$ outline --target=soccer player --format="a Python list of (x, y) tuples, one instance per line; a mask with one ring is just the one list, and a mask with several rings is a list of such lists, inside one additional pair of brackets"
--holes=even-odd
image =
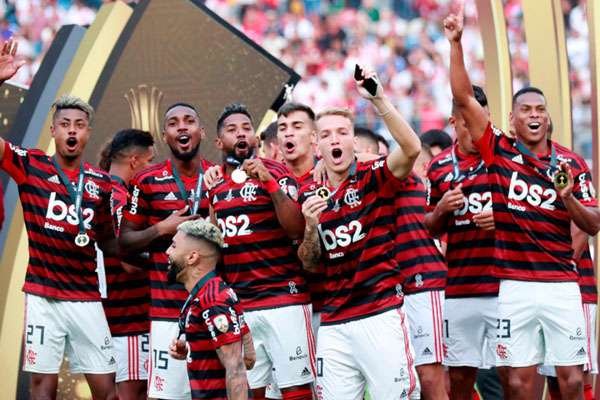
[[(448, 280), (446, 289), (444, 335), (447, 351), (444, 364), (449, 366), (450, 384), (450, 398), (460, 400), (471, 399), (478, 368), (494, 366), (495, 362), (495, 350), (497, 315), (497, 301), (499, 282), (492, 274), (494, 251), (494, 222), (492, 210), (492, 197), (488, 183), (487, 170), (466, 128), (464, 119), (457, 106), (453, 106), (450, 122), (454, 129), (457, 140), (451, 147), (441, 152), (431, 161), (428, 172), (429, 189), (428, 196), (428, 212), (425, 221), (433, 236), (447, 234), (446, 260), (448, 264)], [(475, 97), (482, 107), (487, 107), (487, 99), (481, 87), (473, 86)]]
[[(113, 339), (117, 369), (116, 380), (118, 397), (123, 400), (145, 399), (147, 391), (149, 336), (150, 323), (148, 315), (150, 302), (150, 289), (147, 271), (131, 265), (122, 265), (119, 257), (104, 257), (104, 263), (107, 286), (107, 298), (102, 301)], [(123, 211), (129, 198), (128, 185), (131, 178), (153, 160), (155, 154), (153, 136), (148, 132), (135, 129), (126, 129), (116, 133), (102, 151), (99, 166), (111, 175), (112, 183), (111, 212), (116, 235), (118, 238)]]
[(260, 135), (260, 144), (265, 158), (272, 160), (280, 162), (282, 161), (282, 153), (278, 142), (277, 135), (277, 122), (271, 122)]
[(556, 366), (562, 399), (577, 399), (582, 395), (583, 365), (587, 359), (584, 318), (577, 271), (574, 267), (570, 227), (571, 221), (587, 234), (595, 235), (600, 228), (600, 216), (588, 167), (581, 157), (547, 138), (549, 122), (546, 100), (541, 89), (526, 87), (514, 93), (510, 117), (516, 138), (510, 138), (491, 125), (488, 114), (475, 98), (464, 63), (461, 42), (465, 5), (461, 3), (457, 14), (452, 14), (444, 20), (445, 34), (451, 45), (450, 77), (454, 101), (465, 119), (466, 126), (488, 169), (488, 181), (491, 189), (495, 224), (495, 257), (494, 276), (500, 279), (498, 302), (498, 323), (496, 353), (496, 364), (509, 367), (510, 397), (516, 399), (531, 399), (536, 366), (542, 362)]
[[(167, 251), (170, 264), (168, 274), (184, 285), (189, 294), (181, 312), (178, 337), (172, 340), (169, 350), (171, 357), (182, 360), (187, 359), (187, 368), (192, 391), (192, 399), (216, 399), (243, 400), (248, 399), (248, 386), (242, 350), (243, 337), (251, 340), (248, 327), (245, 323), (242, 309), (236, 294), (215, 272), (215, 268), (220, 258), (220, 253), (224, 243), (222, 234), (217, 227), (202, 219), (181, 223)], [(178, 338), (185, 333), (185, 339)]]
[[(94, 109), (81, 99), (70, 96), (62, 96), (54, 103), (50, 129), (57, 151), (52, 157), (39, 150), (21, 148), (0, 138), (0, 167), (14, 179), (18, 186), (29, 244), (29, 260), (23, 290), (25, 294), (25, 324), (23, 358), (23, 370), (31, 373), (31, 398), (55, 398), (58, 382), (58, 374), (64, 354), (69, 357), (71, 372), (85, 374), (93, 396), (98, 399), (115, 399), (114, 373), (115, 369), (112, 341), (100, 299), (96, 269), (96, 244), (108, 254), (116, 253), (110, 210), (111, 181), (107, 174), (82, 160), (82, 154), (90, 135)], [(9, 40), (3, 44), (0, 54), (0, 83), (12, 77), (23, 62), (16, 60), (16, 42)]]
[(379, 148), (378, 154), (382, 156), (388, 156), (390, 152), (389, 148), (389, 144), (387, 140), (382, 136), (381, 135), (377, 135), (378, 144), (378, 148)]
[(246, 312), (245, 319), (252, 332), (256, 353), (256, 364), (247, 376), (255, 398), (265, 398), (264, 389), (270, 382), (275, 382), (281, 390), (284, 399), (312, 399), (310, 384), (313, 380), (314, 356), (314, 343), (312, 338), (310, 301), (300, 264), (297, 259), (291, 241), (300, 236), (303, 228), (303, 220), (299, 208), (293, 199), (297, 198), (296, 184), (288, 169), (280, 163), (255, 157), (256, 141), (251, 117), (244, 105), (232, 104), (226, 107), (218, 120), (216, 145), (223, 153), (223, 177), (209, 190), (210, 202), (215, 219), (224, 234), (223, 262), (218, 271), (236, 292)]
[(395, 252), (395, 226), (393, 194), (410, 172), (420, 149), (419, 139), (385, 95), (374, 73), (364, 70), (363, 78), (376, 80), (376, 95), (371, 95), (362, 86), (364, 79), (358, 82), (360, 95), (371, 100), (399, 145), (386, 159), (362, 163), (355, 161), (352, 113), (343, 109), (328, 109), (317, 115), (317, 144), (325, 165), (327, 180), (323, 186), (312, 184), (301, 189), (302, 210), (306, 220), (304, 237), (298, 253), (307, 271), (324, 268), (326, 296), (324, 302), (317, 346), (318, 359), (317, 392), (320, 399), (361, 399), (367, 383), (372, 399), (395, 399), (411, 395), (417, 384), (408, 332), (401, 307), (403, 299)]
[(379, 155), (379, 140), (380, 136), (376, 134), (371, 130), (367, 128), (363, 127), (354, 127), (355, 143), (355, 152), (359, 154), (366, 154)]
[(177, 336), (179, 311), (188, 295), (181, 284), (167, 281), (168, 260), (165, 252), (179, 224), (190, 219), (208, 216), (208, 203), (202, 177), (211, 164), (203, 159), (199, 151), (200, 144), (205, 134), (197, 112), (193, 106), (185, 103), (175, 103), (166, 109), (163, 125), (163, 137), (170, 150), (170, 158), (163, 162), (152, 166), (138, 173), (132, 180), (130, 202), (125, 212), (119, 239), (121, 250), (130, 253), (149, 252), (151, 298), (150, 359), (148, 390), (149, 397), (180, 400), (190, 398), (190, 390), (185, 361), (169, 359), (168, 352), (171, 338)]
[(423, 144), (428, 146), (430, 150), (433, 157), (437, 156), (440, 153), (444, 150), (452, 146), (453, 142), (451, 137), (444, 130), (432, 129), (421, 134), (420, 138), (422, 143)]

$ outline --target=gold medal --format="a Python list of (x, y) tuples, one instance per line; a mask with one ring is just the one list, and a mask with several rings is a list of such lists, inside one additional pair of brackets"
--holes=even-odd
[(330, 198), (331, 194), (330, 190), (327, 187), (323, 186), (321, 187), (319, 187), (315, 192), (316, 195), (324, 200), (328, 200)]
[(79, 233), (75, 238), (75, 244), (80, 247), (84, 247), (88, 245), (90, 241), (90, 239), (87, 233)]
[(245, 171), (241, 169), (236, 169), (232, 172), (231, 177), (233, 181), (234, 182), (238, 184), (244, 183), (247, 179), (248, 177)]
[(563, 171), (558, 171), (554, 176), (554, 183), (557, 188), (561, 189), (567, 186), (568, 184), (569, 178), (567, 173)]

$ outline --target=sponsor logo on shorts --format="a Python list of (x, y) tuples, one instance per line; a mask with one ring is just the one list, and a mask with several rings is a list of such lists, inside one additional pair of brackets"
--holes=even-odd
[[(425, 338), (423, 337), (428, 337), (430, 336), (429, 333), (425, 332), (424, 334), (422, 326), (418, 326), (416, 334), (412, 337), (414, 337), (414, 339)], [(428, 350), (430, 349), (425, 349)]]
[(394, 382), (396, 383), (400, 382), (404, 382), (406, 379), (406, 372), (404, 368), (400, 368), (399, 372), (399, 376), (394, 378)]
[(509, 352), (506, 345), (501, 344), (497, 344), (496, 353), (500, 359), (505, 360), (507, 360), (509, 357)]
[(109, 349), (113, 347), (110, 339), (107, 335), (104, 340), (104, 345), (102, 345), (100, 346), (101, 350), (105, 350)]
[(164, 383), (165, 385), (164, 379), (159, 376), (155, 376), (154, 384), (155, 390), (160, 392), (164, 390)]
[(289, 361), (295, 361), (307, 358), (308, 356), (308, 354), (303, 353), (302, 348), (299, 346), (298, 346), (295, 351), (296, 355), (294, 356), (289, 356)]
[(582, 329), (578, 327), (575, 332), (575, 335), (570, 335), (569, 338), (571, 341), (582, 340), (586, 340), (586, 339), (582, 334)]
[(34, 365), (36, 364), (37, 354), (36, 352), (31, 349), (30, 348), (27, 352), (26, 357), (26, 361), (28, 365)]

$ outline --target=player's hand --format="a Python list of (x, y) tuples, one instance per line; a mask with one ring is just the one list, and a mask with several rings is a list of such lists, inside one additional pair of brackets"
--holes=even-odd
[(254, 346), (252, 337), (250, 333), (248, 333), (243, 336), (243, 359), (245, 366), (247, 370), (251, 370), (254, 366), (256, 361), (256, 354)]
[(208, 190), (212, 189), (219, 180), (223, 177), (223, 173), (221, 165), (214, 165), (209, 168), (205, 171), (203, 180), (205, 185)]
[(494, 230), (495, 228), (493, 212), (492, 210), (487, 210), (489, 211), (484, 211), (478, 214), (474, 215), (472, 219), (476, 226), (484, 230)]
[(184, 215), (188, 210), (190, 206), (185, 206), (184, 208), (175, 211), (169, 216), (163, 220), (156, 224), (156, 226), (161, 236), (166, 235), (173, 235), (177, 232), (177, 227), (182, 223), (186, 221), (196, 219), (200, 217), (199, 215)]
[[(379, 79), (375, 71), (363, 65), (359, 65), (362, 71), (362, 75), (363, 79), (355, 81), (359, 94), (364, 98), (368, 100), (380, 99), (383, 97), (384, 91)], [(374, 96), (369, 93), (364, 87), (365, 80), (371, 78), (377, 83), (376, 95)]]
[(178, 339), (174, 338), (169, 347), (169, 353), (172, 358), (179, 360), (185, 360), (188, 353), (188, 349), (187, 344), (185, 340)]
[(302, 206), (302, 212), (304, 216), (307, 226), (315, 227), (319, 224), (319, 220), (322, 212), (327, 208), (327, 201), (320, 197), (315, 195), (313, 195), (304, 202)]
[(459, 184), (454, 188), (444, 193), (438, 204), (438, 206), (443, 214), (450, 213), (463, 207), (464, 203), (464, 196), (462, 190), (462, 184)]
[(564, 186), (559, 186), (555, 180), (554, 185), (556, 191), (560, 198), (564, 199), (572, 195), (574, 184), (574, 179), (571, 167), (569, 163), (565, 162), (561, 162), (559, 166), (559, 172), (563, 172), (567, 174), (566, 185)]
[(4, 42), (0, 51), (0, 83), (1, 83), (11, 78), (15, 75), (19, 68), (25, 64), (25, 60), (17, 57), (16, 54), (17, 54), (18, 42), (12, 38)]
[(241, 168), (251, 177), (255, 178), (264, 183), (274, 179), (261, 160), (257, 158), (251, 159), (246, 159), (242, 164)]
[(443, 23), (444, 29), (444, 33), (447, 39), (451, 42), (459, 42), (462, 36), (464, 24), (464, 0), (458, 0), (458, 9), (456, 13), (452, 13), (445, 18)]
[(313, 169), (313, 179), (316, 184), (319, 185), (326, 181), (327, 179), (327, 175), (325, 166), (324, 161), (321, 159), (317, 161), (317, 162)]

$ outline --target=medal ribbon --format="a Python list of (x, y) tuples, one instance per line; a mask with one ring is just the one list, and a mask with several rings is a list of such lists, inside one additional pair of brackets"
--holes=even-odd
[(185, 325), (186, 315), (190, 306), (190, 304), (197, 295), (202, 288), (207, 282), (207, 281), (216, 276), (215, 272), (211, 271), (198, 281), (192, 289), (187, 298), (181, 310), (178, 322), (178, 326), (179, 330), (178, 337), (179, 339), (185, 332)]
[[(550, 144), (551, 148), (551, 152), (550, 165), (545, 174), (550, 178), (552, 178), (552, 174), (557, 166), (557, 156), (555, 148), (552, 144)], [(519, 151), (521, 153), (528, 157), (529, 157), (541, 163), (542, 162), (537, 155), (532, 152), (524, 145), (519, 141), (516, 142), (516, 147)]]
[(85, 228), (83, 218), (81, 205), (83, 196), (83, 185), (84, 175), (83, 160), (80, 164), (80, 167), (76, 191), (72, 184), (63, 171), (57, 162), (55, 157), (52, 157), (52, 161), (55, 168), (56, 169), (62, 183), (66, 188), (68, 192), (70, 200), (74, 204), (75, 210), (75, 214), (77, 215), (78, 221), (79, 234), (85, 234)]
[(458, 183), (462, 182), (465, 179), (470, 175), (476, 174), (480, 169), (484, 167), (484, 162), (485, 161), (481, 160), (478, 166), (473, 170), (465, 174), (462, 174), (459, 167), (459, 162), (456, 154), (455, 147), (453, 147), (451, 152), (451, 156), (453, 167), (453, 182)]
[[(197, 214), (202, 194), (202, 184), (204, 172), (200, 165), (196, 187), (192, 200), (191, 215)], [(187, 191), (183, 182), (175, 166), (171, 164), (171, 168), (173, 176), (183, 199), (189, 204), (189, 199)]]

